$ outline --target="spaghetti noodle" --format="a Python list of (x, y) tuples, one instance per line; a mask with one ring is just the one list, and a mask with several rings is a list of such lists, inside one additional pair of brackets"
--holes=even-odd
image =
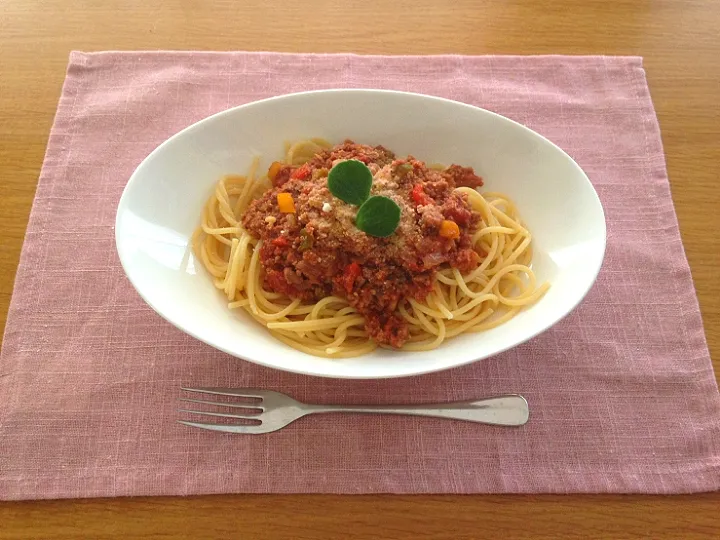
[[(374, 350), (379, 344), (370, 337), (366, 326), (366, 317), (342, 295), (330, 294), (318, 300), (295, 297), (265, 287), (264, 270), (261, 255), (263, 240), (251, 234), (243, 224), (243, 217), (252, 202), (273, 187), (267, 175), (259, 174), (257, 158), (246, 176), (228, 175), (220, 180), (203, 210), (200, 226), (193, 236), (194, 251), (227, 299), (229, 309), (243, 309), (281, 341), (298, 350), (317, 356), (336, 358), (357, 356)], [(447, 264), (438, 266), (424, 299), (412, 296), (401, 298), (397, 303), (395, 313), (407, 326), (407, 335), (400, 349), (414, 351), (433, 350), (445, 340), (466, 332), (480, 332), (507, 322), (521, 310), (537, 301), (549, 287), (548, 283), (538, 284), (532, 269), (531, 234), (522, 222), (512, 201), (503, 194), (491, 192), (481, 194), (471, 187), (455, 187), (454, 192), (460, 195), (477, 215), (477, 226), (471, 235), (471, 246), (480, 256), (476, 267), (466, 272)], [(315, 139), (286, 146), (284, 165), (298, 167), (308, 162), (319, 152), (327, 151), (329, 145), (322, 140)], [(271, 225), (276, 218), (269, 216), (264, 219)]]

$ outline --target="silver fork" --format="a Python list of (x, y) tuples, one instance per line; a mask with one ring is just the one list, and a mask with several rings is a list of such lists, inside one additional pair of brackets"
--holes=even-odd
[(218, 417), (239, 419), (252, 422), (252, 424), (221, 424), (201, 423), (182, 420), (177, 421), (184, 425), (222, 432), (253, 434), (267, 433), (281, 429), (297, 419), (309, 414), (342, 412), (351, 413), (372, 413), (423, 416), (451, 419), (506, 426), (519, 426), (528, 422), (529, 414), (527, 401), (521, 396), (513, 394), (472, 401), (414, 405), (317, 405), (301, 403), (284, 394), (274, 391), (253, 389), (195, 388), (181, 388), (185, 391), (216, 395), (231, 396), (253, 400), (253, 402), (234, 403), (210, 401), (199, 399), (181, 398), (181, 401), (215, 406), (246, 409), (249, 413), (239, 414), (183, 409), (179, 412)]

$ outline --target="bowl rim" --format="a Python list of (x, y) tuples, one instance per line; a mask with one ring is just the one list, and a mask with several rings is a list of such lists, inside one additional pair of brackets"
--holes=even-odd
[[(567, 152), (541, 134), (512, 119), (487, 109), (459, 101), (432, 95), (396, 90), (365, 88), (329, 88), (277, 95), (228, 108), (203, 118), (180, 130), (162, 142), (139, 163), (127, 181), (117, 205), (114, 231), (116, 251), (125, 275), (144, 302), (166, 321), (193, 338), (233, 357), (269, 368), (298, 374), (328, 378), (366, 380), (411, 377), (455, 369), (495, 356), (521, 345), (543, 333), (572, 313), (585, 298), (594, 285), (604, 262), (607, 245), (607, 223), (604, 208), (596, 190), (586, 173)], [(265, 360), (261, 357), (251, 359), (225, 347), (216, 344), (199, 336), (194, 330), (183, 326), (157, 308), (144, 293), (133, 278), (128, 266), (128, 258), (124, 257), (118, 232), (122, 214), (128, 205), (129, 193), (145, 165), (157, 154), (163, 152), (165, 147), (171, 145), (175, 140), (201, 128), (203, 124), (217, 118), (233, 114), (239, 110), (262, 106), (275, 101), (302, 98), (307, 95), (334, 94), (400, 95), (440, 102), (484, 113), (511, 124), (532, 136), (537, 137), (565, 156), (590, 188), (602, 218), (602, 249), (596, 265), (587, 271), (588, 275), (592, 274), (585, 289), (577, 298), (572, 307), (559, 317), (551, 318), (537, 329), (522, 338), (489, 354), (482, 354), (472, 358), (454, 362), (449, 365), (437, 367), (413, 368), (413, 364), (401, 364), (410, 367), (401, 373), (376, 375), (377, 374), (330, 374), (314, 369), (296, 369), (294, 365), (282, 366)], [(295, 354), (308, 354), (298, 350), (291, 349)], [(262, 326), (257, 324), (258, 330), (262, 330)]]

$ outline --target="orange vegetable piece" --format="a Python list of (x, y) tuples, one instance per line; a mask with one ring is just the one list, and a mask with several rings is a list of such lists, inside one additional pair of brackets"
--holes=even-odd
[(445, 238), (451, 239), (455, 239), (459, 238), (460, 234), (459, 226), (453, 221), (449, 220), (443, 220), (440, 226), (439, 235)]
[(282, 162), (274, 161), (270, 166), (268, 170), (268, 178), (272, 181), (275, 179), (280, 170), (283, 166)]
[(279, 209), (281, 213), (290, 213), (294, 214), (296, 211), (294, 201), (291, 194), (286, 192), (282, 192), (277, 195), (277, 200)]

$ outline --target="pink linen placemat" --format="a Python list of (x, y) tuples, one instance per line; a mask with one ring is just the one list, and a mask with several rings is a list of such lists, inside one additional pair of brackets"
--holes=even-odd
[[(402, 493), (613, 492), (678, 493), (720, 489), (720, 399), (703, 332), (702, 323), (671, 200), (658, 126), (639, 57), (379, 57), (246, 53), (73, 53), (40, 178), (12, 299), (0, 363), (0, 499), (251, 492)], [(178, 130), (218, 110), (279, 94), (332, 87), (374, 87), (430, 93), (487, 108), (530, 126), (568, 151), (590, 176), (603, 202), (608, 222), (608, 254), (597, 284), (579, 308), (550, 331), (507, 353), (463, 368), (415, 378), (374, 381), (329, 380), (274, 371), (227, 356), (179, 332), (146, 306), (125, 278), (115, 252), (113, 229), (117, 202), (131, 172), (154, 147)], [(528, 425), (513, 429), (421, 418), (329, 415), (303, 419), (276, 433), (260, 436), (225, 435), (188, 428), (175, 422), (180, 385), (272, 388), (311, 402), (385, 403), (457, 400), (514, 392), (525, 394), (532, 408)]]

